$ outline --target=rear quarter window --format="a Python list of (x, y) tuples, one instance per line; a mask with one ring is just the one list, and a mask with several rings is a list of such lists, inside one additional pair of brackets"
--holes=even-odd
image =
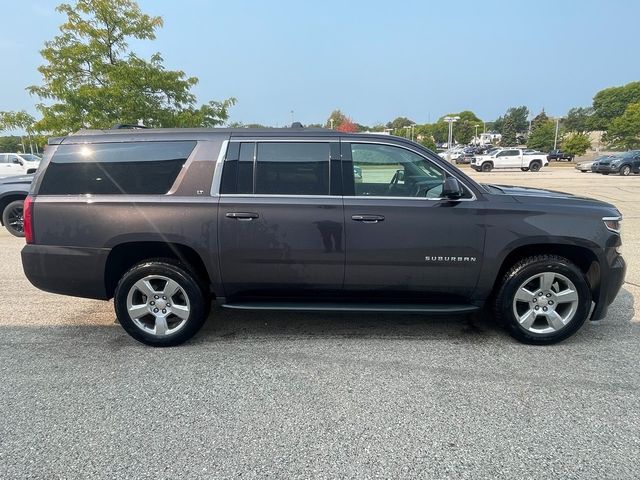
[(178, 141), (174, 142), (136, 142), (59, 145), (46, 170), (38, 193), (45, 195), (99, 194), (164, 194), (168, 192), (195, 146), (196, 141)]

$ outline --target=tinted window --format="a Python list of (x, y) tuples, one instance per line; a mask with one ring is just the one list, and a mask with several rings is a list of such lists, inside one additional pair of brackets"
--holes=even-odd
[(6, 163), (7, 161), (7, 155), (5, 154), (0, 154), (0, 163)]
[(355, 192), (356, 196), (420, 197), (425, 198), (440, 198), (445, 173), (437, 166), (429, 160), (417, 154), (403, 148), (385, 145), (369, 144), (355, 144), (351, 146)]
[(255, 194), (319, 195), (329, 195), (329, 164), (330, 150), (329, 143), (290, 143), (266, 142), (257, 144), (257, 154), (255, 186)]
[(164, 194), (168, 192), (185, 162), (195, 146), (196, 141), (182, 141), (178, 142), (140, 142), (73, 145), (60, 145), (48, 166), (39, 191), (40, 194)]

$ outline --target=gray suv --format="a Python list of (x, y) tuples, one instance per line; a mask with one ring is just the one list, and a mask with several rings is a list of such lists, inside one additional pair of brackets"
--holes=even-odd
[(212, 299), (223, 307), (241, 309), (372, 311), (454, 314), (474, 312), (489, 304), (514, 338), (532, 344), (549, 344), (569, 337), (588, 319), (602, 319), (623, 283), (626, 266), (619, 254), (621, 213), (613, 206), (602, 202), (544, 190), (479, 184), (426, 148), (402, 138), (364, 134), (343, 134), (332, 130), (295, 128), (287, 129), (186, 129), (87, 131), (51, 140), (24, 207), (24, 227), (27, 243), (22, 252), (24, 271), (33, 285), (50, 292), (105, 300), (113, 298), (120, 325), (137, 340), (155, 346), (177, 345), (195, 335), (208, 316)]

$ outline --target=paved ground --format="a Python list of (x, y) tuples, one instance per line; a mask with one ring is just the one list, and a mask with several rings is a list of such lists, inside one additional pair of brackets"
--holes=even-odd
[(376, 315), (275, 314), (217, 311), (196, 340), (179, 348), (159, 350), (136, 344), (115, 324), (111, 304), (39, 293), (25, 281), (18, 261), (21, 242), (0, 231), (0, 310), (0, 478), (197, 478), (255, 477), (292, 478), (357, 478), (382, 477), (447, 478), (639, 478), (640, 441), (640, 318), (634, 306), (640, 299), (640, 225), (637, 209), (640, 178), (602, 177), (561, 169), (536, 173), (494, 173), (473, 175), (494, 182), (555, 188), (613, 201), (625, 213), (624, 240), (630, 271), (627, 283), (604, 322), (589, 324), (567, 342), (550, 348), (518, 345), (485, 319), (470, 324), (466, 319)]

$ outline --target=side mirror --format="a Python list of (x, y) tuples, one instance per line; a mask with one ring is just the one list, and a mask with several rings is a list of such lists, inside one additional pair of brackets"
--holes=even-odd
[(404, 182), (405, 177), (405, 173), (404, 169), (398, 169), (396, 172), (396, 182)]
[(13, 161), (14, 164), (18, 164), (23, 165), (22, 159), (21, 161), (19, 158), (15, 158)]
[(446, 176), (443, 183), (442, 192), (442, 197), (445, 198), (454, 200), (459, 199), (463, 196), (464, 192), (462, 187), (456, 178), (451, 176)]

